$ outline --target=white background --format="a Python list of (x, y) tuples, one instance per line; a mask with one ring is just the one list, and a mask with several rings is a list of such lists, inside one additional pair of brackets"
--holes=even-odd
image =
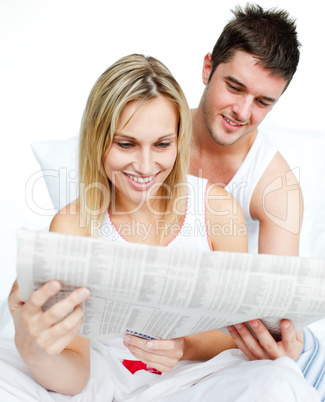
[[(186, 0), (0, 0), (0, 131), (1, 135), (0, 160), (0, 298), (6, 295), (15, 277), (16, 230), (26, 218), (25, 185), (29, 177), (40, 169), (30, 149), (31, 141), (65, 139), (78, 134), (80, 121), (89, 91), (97, 78), (105, 69), (119, 58), (131, 53), (140, 53), (155, 56), (167, 65), (181, 85), (188, 99), (190, 107), (197, 107), (204, 88), (201, 79), (201, 69), (204, 56), (211, 51), (224, 26), (232, 15), (230, 11), (236, 4), (246, 5), (246, 1)], [(260, 0), (259, 4), (267, 8), (280, 7), (288, 10), (297, 21), (299, 39), (302, 44), (300, 65), (293, 81), (268, 118), (281, 125), (307, 130), (325, 129), (324, 108), (325, 85), (324, 74), (324, 0), (301, 1), (297, 0)], [(313, 195), (323, 204), (319, 193), (324, 186), (321, 182), (324, 173), (320, 172), (310, 179), (317, 182), (317, 192)], [(323, 223), (319, 216), (319, 208), (315, 207), (316, 219)], [(325, 343), (325, 334), (322, 326), (323, 339)], [(311, 156), (310, 165), (315, 162)], [(33, 213), (32, 222), (37, 218)]]
[[(118, 1), (100, 0), (0, 0), (0, 48), (1, 52), (0, 73), (0, 127), (1, 137), (0, 158), (1, 180), (1, 199), (24, 197), (25, 182), (38, 168), (29, 146), (32, 141), (44, 139), (64, 139), (77, 134), (82, 113), (89, 92), (97, 77), (111, 64), (119, 58), (130, 53), (142, 53), (157, 57), (168, 66), (184, 90), (191, 107), (197, 107), (203, 89), (201, 70), (204, 55), (211, 50), (223, 27), (232, 15), (230, 11), (236, 4), (247, 4), (243, 1), (191, 0), (122, 0)], [(268, 8), (279, 6), (288, 10), (297, 20), (299, 39), (302, 44), (300, 65), (292, 83), (269, 116), (272, 120), (288, 126), (306, 129), (320, 129), (325, 127), (324, 114), (324, 6), (323, 0), (311, 0), (303, 2), (292, 0), (273, 1), (269, 0), (260, 0), (259, 4)]]

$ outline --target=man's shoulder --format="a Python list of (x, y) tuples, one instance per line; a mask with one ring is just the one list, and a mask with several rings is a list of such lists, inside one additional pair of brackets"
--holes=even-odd
[(297, 182), (293, 173), (292, 170), (287, 162), (280, 152), (278, 152), (280, 151), (276, 152), (273, 158), (270, 162), (269, 164), (262, 175), (260, 181), (258, 185), (262, 182), (267, 182), (269, 183), (271, 181), (276, 180), (280, 177), (285, 176), (292, 177), (292, 180), (294, 180)]
[(258, 218), (260, 216), (265, 214), (265, 209), (268, 205), (272, 209), (279, 209), (282, 204), (285, 211), (287, 206), (289, 192), (296, 191), (294, 192), (301, 193), (299, 182), (293, 171), (290, 167), (287, 162), (281, 154), (277, 152), (262, 175), (255, 188), (251, 200), (250, 209), (252, 217)]

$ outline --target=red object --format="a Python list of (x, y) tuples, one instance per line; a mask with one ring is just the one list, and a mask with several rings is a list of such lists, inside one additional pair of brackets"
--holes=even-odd
[(149, 367), (144, 363), (140, 361), (130, 360), (123, 360), (123, 365), (133, 374), (136, 372), (140, 370), (143, 370), (160, 375), (163, 373), (151, 367)]

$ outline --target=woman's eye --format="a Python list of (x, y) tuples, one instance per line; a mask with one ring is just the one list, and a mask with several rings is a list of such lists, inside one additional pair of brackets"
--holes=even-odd
[(162, 148), (167, 148), (170, 144), (170, 142), (160, 142), (162, 143), (158, 143), (157, 146), (157, 147)]
[(125, 149), (130, 149), (133, 145), (132, 143), (126, 142), (118, 142), (117, 144), (120, 148)]

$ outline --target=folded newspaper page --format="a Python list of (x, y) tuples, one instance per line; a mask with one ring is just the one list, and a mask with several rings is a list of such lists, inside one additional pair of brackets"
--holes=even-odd
[(90, 290), (90, 297), (84, 303), (84, 321), (80, 335), (92, 338), (122, 337), (126, 332), (148, 338), (174, 338), (213, 329), (225, 330), (227, 325), (245, 322), (259, 317), (276, 337), (279, 333), (279, 320), (286, 318), (291, 320), (296, 330), (325, 317), (325, 259), (311, 259), (296, 257), (223, 252), (210, 252), (127, 243), (123, 244), (92, 238), (55, 233), (20, 230), (18, 236), (17, 276), (22, 300), (27, 301), (33, 291), (52, 279), (59, 280), (63, 286), (62, 290), (46, 304), (45, 309), (78, 287), (85, 286)]

